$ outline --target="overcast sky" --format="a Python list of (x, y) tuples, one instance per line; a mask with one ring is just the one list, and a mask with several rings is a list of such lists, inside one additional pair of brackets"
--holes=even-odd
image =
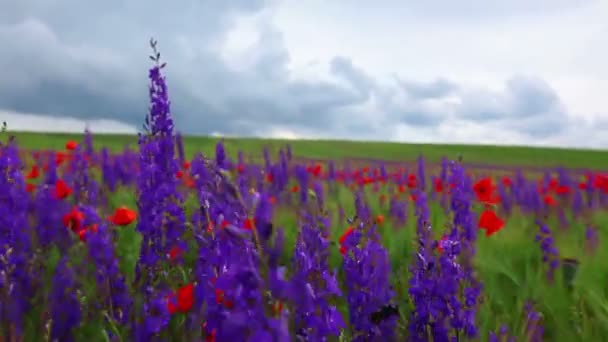
[(94, 132), (133, 132), (141, 127), (148, 103), (149, 37), (154, 36), (168, 65), (166, 71), (173, 113), (178, 129), (184, 133), (287, 137), (370, 139), (418, 142), (452, 142), (551, 145), (608, 148), (608, 63), (608, 0), (424, 0), (376, 0), (372, 1), (322, 0), (179, 0), (118, 0), (94, 1), (72, 0), (4, 0), (0, 14), (0, 119), (7, 121), (10, 130), (81, 131), (87, 122)]

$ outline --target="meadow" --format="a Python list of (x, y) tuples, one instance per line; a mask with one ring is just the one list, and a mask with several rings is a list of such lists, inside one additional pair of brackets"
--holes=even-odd
[(174, 130), (161, 64), (156, 60), (150, 71), (150, 110), (142, 136), (43, 134), (5, 131), (0, 148), (0, 341), (520, 341), (608, 341), (608, 251), (603, 248), (608, 220), (608, 153), (601, 151), (483, 146), (392, 144), (331, 141), (292, 141), (182, 137)]

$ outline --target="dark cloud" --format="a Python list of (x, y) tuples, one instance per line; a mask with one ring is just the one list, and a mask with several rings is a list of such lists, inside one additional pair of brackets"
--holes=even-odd
[(409, 97), (422, 99), (431, 98), (439, 98), (447, 96), (457, 91), (458, 87), (456, 84), (445, 79), (438, 79), (429, 83), (425, 83), (406, 81), (401, 80), (399, 77), (395, 77), (398, 84)]
[(353, 65), (352, 59), (340, 56), (332, 59), (330, 63), (330, 70), (332, 74), (349, 82), (363, 95), (367, 98), (372, 90), (376, 87), (375, 81), (365, 73), (365, 71)]
[(459, 117), (482, 122), (495, 121), (503, 121), (505, 127), (517, 130), (538, 137), (545, 137), (559, 133), (564, 129), (568, 121), (566, 109), (553, 89), (541, 79), (521, 76), (516, 76), (507, 81), (503, 92), (480, 91), (467, 93), (463, 98), (462, 104), (457, 111)]
[[(50, 7), (40, 2), (26, 1), (12, 6), (14, 16), (3, 16), (0, 31), (0, 44), (11, 54), (0, 55), (0, 67), (8, 71), (0, 93), (0, 108), (51, 115), (64, 115), (80, 118), (105, 118), (118, 120), (139, 126), (146, 111), (146, 57), (149, 52), (146, 48), (149, 35), (156, 32), (162, 54), (169, 63), (166, 71), (173, 111), (179, 128), (189, 133), (209, 133), (216, 131), (232, 134), (247, 134), (253, 127), (270, 123), (329, 127), (336, 109), (364, 102), (368, 96), (341, 71), (336, 73), (349, 84), (342, 86), (326, 82), (290, 81), (286, 67), (289, 60), (280, 32), (264, 25), (254, 48), (254, 62), (247, 71), (233, 72), (219, 57), (217, 49), (234, 16), (239, 13), (252, 13), (263, 9), (264, 1), (242, 1), (191, 1), (176, 7), (161, 1), (141, 2), (138, 8), (111, 2), (99, 8), (85, 6), (76, 1), (63, 1), (62, 6)], [(80, 13), (79, 18), (73, 19), (68, 13)]]
[[(258, 41), (247, 51), (247, 69), (235, 71), (221, 59), (219, 51), (227, 33), (239, 16), (256, 14), (273, 4), (263, 0), (219, 1), (186, 0), (176, 4), (161, 0), (87, 2), (78, 0), (48, 1), (19, 0), (4, 4), (0, 17), (0, 69), (4, 71), (0, 85), (0, 109), (86, 119), (113, 119), (140, 127), (147, 109), (147, 69), (151, 63), (146, 57), (150, 52), (147, 43), (150, 36), (157, 37), (163, 58), (169, 63), (166, 71), (173, 112), (178, 128), (186, 133), (207, 134), (214, 132), (237, 135), (258, 132), (273, 125), (330, 136), (371, 136), (375, 126), (402, 124), (427, 128), (435, 126), (451, 116), (472, 120), (506, 120), (506, 125), (533, 135), (545, 136), (559, 131), (563, 125), (564, 111), (555, 92), (540, 80), (520, 77), (509, 80), (503, 92), (482, 91), (474, 93), (449, 80), (440, 78), (427, 84), (397, 78), (395, 84), (381, 84), (347, 57), (335, 57), (329, 62), (330, 72), (337, 82), (293, 80), (288, 69), (289, 59), (281, 33), (267, 23), (260, 25)], [(460, 97), (460, 103), (449, 102), (450, 97)], [(518, 119), (514, 124), (507, 120)]]

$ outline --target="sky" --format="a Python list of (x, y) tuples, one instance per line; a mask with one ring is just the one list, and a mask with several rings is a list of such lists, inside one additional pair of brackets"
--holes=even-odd
[(101, 2), (74, 0), (23, 0), (6, 2), (0, 14), (0, 71), (0, 120), (7, 121), (9, 130), (82, 132), (87, 125), (94, 132), (134, 133), (141, 127), (148, 108), (149, 38), (156, 38), (163, 61), (167, 62), (166, 74), (176, 126), (183, 134), (291, 138), (326, 138), (414, 142), (537, 145), (608, 148), (608, 108), (603, 100), (608, 92), (608, 0), (457, 0), (377, 0), (373, 1), (319, 0), (184, 0), (172, 2), (157, 0), (108, 0)]

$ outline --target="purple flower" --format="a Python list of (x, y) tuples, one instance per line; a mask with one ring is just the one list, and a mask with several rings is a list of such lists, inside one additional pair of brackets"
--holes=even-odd
[[(120, 272), (115, 252), (111, 235), (106, 225), (99, 221), (97, 231), (88, 231), (86, 237), (89, 255), (94, 263), (96, 276), (98, 301), (103, 302), (105, 307), (115, 321), (123, 324), (127, 323), (133, 302), (131, 298), (125, 281), (125, 277)], [(89, 211), (86, 217), (90, 219), (95, 215)]]
[(75, 278), (74, 273), (68, 264), (67, 257), (63, 257), (57, 265), (53, 279), (52, 288), (49, 298), (50, 308), (52, 320), (50, 336), (51, 340), (70, 341), (74, 340), (72, 333), (74, 328), (80, 324), (81, 314), (80, 302), (77, 293), (77, 284)]
[(345, 242), (348, 251), (344, 257), (343, 266), (347, 291), (347, 299), (350, 322), (353, 329), (353, 341), (366, 341), (378, 339), (389, 340), (395, 338), (396, 320), (394, 316), (380, 322), (373, 322), (371, 316), (385, 306), (390, 305), (394, 295), (389, 279), (390, 273), (390, 265), (387, 251), (380, 245), (375, 227), (371, 226), (364, 231), (362, 226), (357, 228), (348, 237)]
[[(184, 199), (177, 191), (177, 181), (175, 174), (179, 168), (175, 155), (173, 123), (165, 80), (160, 71), (164, 65), (155, 59), (156, 63), (150, 71), (150, 97), (151, 105), (149, 114), (146, 119), (147, 135), (140, 135), (139, 143), (140, 151), (140, 168), (141, 172), (137, 184), (137, 199), (140, 216), (138, 222), (137, 228), (142, 234), (143, 239), (140, 259), (138, 263), (138, 274), (151, 274), (141, 268), (149, 269), (174, 246), (178, 245), (185, 228), (185, 216), (182, 204)], [(151, 45), (156, 55), (156, 43), (152, 40)], [(143, 285), (150, 280), (149, 275)]]
[(555, 244), (554, 238), (552, 233), (547, 224), (539, 219), (537, 219), (536, 223), (539, 227), (539, 231), (535, 238), (535, 239), (540, 245), (542, 253), (542, 262), (548, 265), (547, 272), (547, 277), (550, 282), (553, 281), (554, 277), (555, 270), (559, 267), (559, 253)]
[(396, 317), (391, 317), (379, 322), (372, 321), (372, 315), (387, 305), (391, 305), (394, 295), (389, 277), (391, 273), (391, 269), (387, 251), (381, 244), (375, 225), (371, 224), (369, 210), (360, 194), (355, 198), (355, 205), (360, 222), (346, 238), (343, 243), (346, 251), (343, 261), (343, 268), (347, 293), (346, 297), (349, 309), (349, 318), (353, 331), (353, 341), (366, 341), (379, 339), (390, 340), (395, 337), (396, 323)]
[(325, 236), (322, 219), (315, 220), (307, 214), (306, 221), (302, 224), (294, 252), (295, 274), (291, 280), (292, 298), (295, 304), (295, 328), (298, 336), (307, 340), (318, 341), (324, 341), (331, 336), (337, 337), (346, 326), (336, 306), (332, 304), (332, 297), (341, 295), (337, 280), (328, 267), (329, 243)]
[(597, 228), (594, 227), (588, 224), (585, 230), (585, 246), (587, 251), (592, 254), (596, 251), (599, 246), (599, 236)]
[(216, 159), (215, 157), (216, 165), (221, 169), (225, 169), (226, 167), (226, 155), (224, 147), (222, 142), (221, 141), (216, 144)]
[(25, 184), (24, 179), (20, 171), (21, 167), (21, 162), (19, 158), (17, 146), (10, 140), (7, 145), (0, 145), (0, 173), (4, 176), (0, 177), (0, 303), (0, 322), (10, 322), (16, 330), (17, 338), (22, 335), (25, 315), (31, 307), (30, 300), (34, 294), (36, 283), (36, 279), (30, 267), (33, 250), (32, 241), (32, 230), (28, 221), (29, 197), (25, 190)]
[(544, 328), (541, 324), (542, 317), (540, 313), (534, 310), (532, 303), (527, 302), (524, 308), (524, 312), (526, 316), (526, 327), (525, 329), (526, 341), (537, 342), (543, 341)]

